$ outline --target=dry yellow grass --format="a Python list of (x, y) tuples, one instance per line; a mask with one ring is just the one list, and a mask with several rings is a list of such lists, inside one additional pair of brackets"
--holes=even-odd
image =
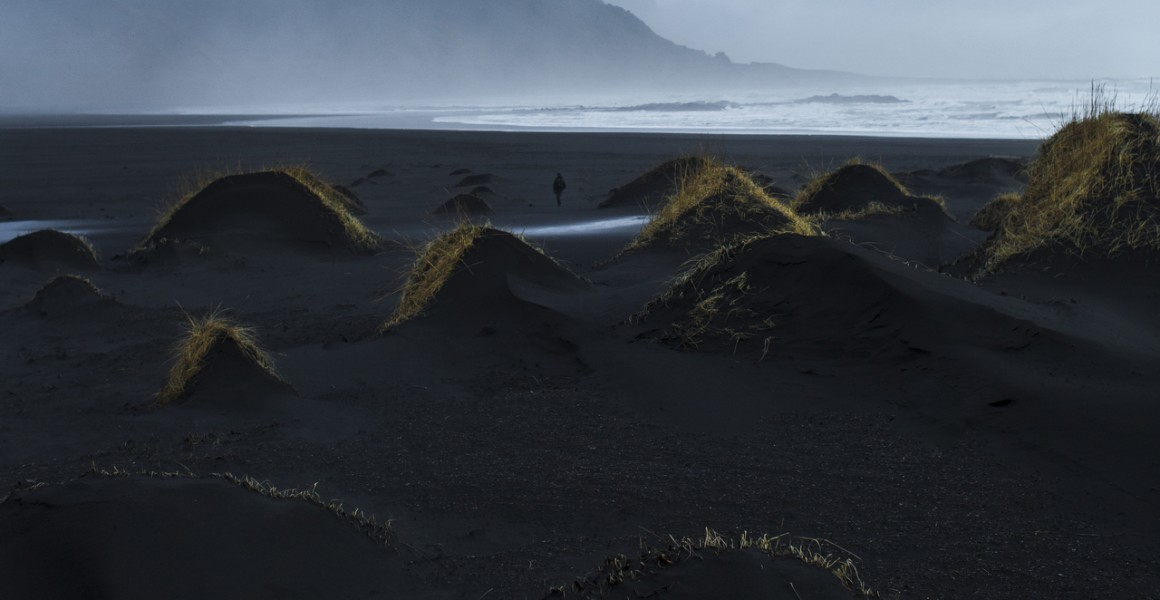
[(995, 233), (987, 243), (981, 274), (995, 272), (1009, 259), (1043, 248), (1058, 246), (1081, 255), (1090, 251), (1105, 256), (1136, 249), (1160, 250), (1160, 118), (1154, 112), (1122, 113), (1094, 100), (1086, 114), (1075, 116), (1041, 146), (1039, 155), (1028, 168), (1029, 181), (1021, 197), (1004, 199), (1006, 206)]
[(994, 231), (1000, 228), (1003, 221), (1012, 210), (1015, 203), (1019, 201), (1021, 197), (1020, 193), (1011, 192), (999, 195), (985, 205), (972, 218), (969, 224), (974, 227), (987, 231)]
[[(729, 230), (731, 224), (768, 221), (772, 214), (785, 224), (764, 233), (797, 233), (803, 235), (820, 235), (818, 229), (787, 206), (773, 197), (741, 170), (714, 160), (707, 159), (702, 161), (689, 161), (687, 170), (679, 175), (677, 190), (654, 216), (626, 250), (646, 247), (657, 241), (676, 242), (696, 242), (711, 241), (719, 245), (731, 243), (737, 236)], [(751, 230), (741, 235), (753, 235)]]
[(374, 250), (380, 247), (382, 238), (369, 229), (354, 213), (355, 205), (352, 200), (330, 185), (324, 182), (306, 167), (301, 165), (284, 165), (249, 171), (240, 168), (200, 173), (181, 187), (186, 191), (179, 194), (179, 199), (163, 211), (157, 222), (145, 239), (152, 240), (166, 225), (181, 208), (209, 185), (218, 180), (229, 176), (267, 172), (274, 172), (286, 174), (303, 186), (324, 206), (327, 211), (333, 213), (342, 225), (344, 235), (352, 246), (364, 250)]
[(817, 538), (795, 537), (790, 534), (751, 536), (745, 531), (736, 542), (706, 527), (703, 537), (696, 538), (686, 537), (679, 539), (670, 535), (665, 541), (665, 549), (643, 548), (639, 556), (632, 558), (622, 555), (608, 558), (596, 577), (576, 580), (570, 584), (555, 588), (554, 592), (564, 596), (574, 592), (581, 598), (604, 598), (610, 589), (624, 582), (643, 579), (656, 569), (669, 568), (683, 560), (702, 559), (705, 554), (745, 550), (755, 550), (776, 559), (796, 559), (807, 565), (828, 571), (854, 596), (877, 598), (882, 597), (861, 579), (855, 563), (856, 555), (828, 540)]
[(753, 244), (768, 238), (770, 234), (750, 235), (733, 244), (722, 246), (692, 261), (661, 296), (651, 301), (638, 313), (629, 318), (629, 322), (637, 322), (648, 318), (651, 313), (689, 295), (692, 305), (688, 312), (672, 324), (670, 333), (680, 347), (695, 349), (707, 338), (731, 341), (736, 352), (737, 345), (748, 339), (760, 337), (763, 343), (762, 359), (768, 351), (776, 325), (770, 317), (756, 319), (759, 315), (746, 306), (745, 298), (753, 291), (746, 271), (707, 289), (703, 284), (707, 274), (742, 253)]
[(463, 257), (479, 237), (492, 230), (489, 225), (477, 224), (463, 220), (452, 230), (428, 242), (419, 252), (403, 287), (400, 302), (393, 314), (381, 327), (379, 331), (385, 331), (419, 315), (435, 296), (462, 261)]
[(812, 177), (810, 181), (795, 194), (789, 205), (795, 209), (799, 210), (809, 205), (811, 200), (826, 188), (830, 187), (843, 168), (854, 166), (865, 166), (878, 171), (901, 195), (911, 195), (909, 190), (882, 166), (878, 164), (865, 161), (859, 157), (852, 157), (841, 167)]
[(223, 317), (218, 310), (205, 317), (199, 318), (187, 315), (189, 329), (186, 336), (175, 349), (175, 359), (163, 388), (155, 397), (154, 405), (164, 405), (178, 400), (186, 391), (190, 383), (203, 368), (206, 356), (215, 345), (227, 340), (232, 340), (247, 358), (276, 378), (280, 378), (270, 357), (259, 347), (253, 330), (239, 325)]

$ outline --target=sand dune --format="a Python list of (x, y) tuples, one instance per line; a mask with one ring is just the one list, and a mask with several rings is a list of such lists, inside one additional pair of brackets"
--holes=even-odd
[(53, 230), (40, 230), (14, 238), (0, 246), (0, 264), (16, 265), (39, 270), (91, 270), (99, 268), (95, 251), (87, 241), (77, 236)]
[(350, 197), (328, 188), (331, 192), (327, 195), (320, 194), (317, 187), (312, 188), (307, 184), (324, 185), (284, 171), (268, 171), (227, 176), (212, 182), (171, 209), (142, 243), (142, 248), (147, 249), (165, 240), (191, 241), (211, 247), (253, 246), (250, 242), (270, 242), (301, 248), (365, 250), (378, 248), (378, 237), (367, 230), (349, 211), (346, 205), (354, 202)]
[[(1160, 384), (1160, 284), (1147, 246), (1106, 254), (1062, 252), (1055, 242), (1013, 255), (982, 277), (976, 262), (1022, 212), (1000, 212), (992, 233), (965, 225), (989, 200), (1013, 192), (1024, 211), (1047, 196), (1034, 160), (1039, 142), (735, 136), (720, 141), (722, 160), (644, 185), (651, 170), (706, 144), (697, 136), (108, 127), (5, 130), (0, 163), (26, 166), (0, 171), (5, 205), (22, 217), (0, 233), (58, 227), (90, 238), (105, 262), (59, 232), (6, 241), (0, 258), (0, 598), (285, 597), (542, 598), (850, 597), (833, 567), (849, 564), (867, 586), (889, 598), (1146, 597), (1158, 584), (1156, 389)], [(429, 214), (457, 164), (503, 177), (490, 225), (449, 222)], [(311, 179), (270, 171), (245, 172), (201, 185), (150, 237), (151, 217), (185, 176), (226, 164), (312, 164)], [(768, 190), (770, 182), (810, 183), (802, 174), (831, 167), (857, 185), (830, 185), (811, 216)], [(815, 540), (829, 570), (739, 544), (755, 531)], [(253, 329), (250, 336), (206, 335), (188, 370), (173, 354), (193, 337), (188, 323), (216, 313)], [(364, 247), (341, 225), (365, 208), (359, 221), (383, 240)], [(843, 170), (849, 156), (881, 159), (883, 171)], [(391, 524), (372, 537), (353, 506)], [(1090, 219), (1100, 235), (1128, 231), (1118, 219)], [(556, 171), (569, 179), (563, 206), (549, 194)], [(156, 404), (172, 372), (181, 373), (168, 404)], [(359, 180), (357, 200), (326, 182)], [(618, 185), (618, 207), (596, 209)], [(739, 543), (709, 543), (708, 527)], [(239, 487), (227, 472), (256, 477)], [(645, 229), (640, 206), (657, 211)], [(284, 498), (272, 488), (309, 491)]]

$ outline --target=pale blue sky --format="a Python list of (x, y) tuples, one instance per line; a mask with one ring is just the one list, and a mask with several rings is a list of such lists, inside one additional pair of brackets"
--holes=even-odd
[(1160, 19), (1160, 0), (978, 0), (951, 2), (940, 0), (604, 0), (629, 9), (662, 36), (684, 45), (713, 53), (724, 51), (736, 62), (769, 61), (802, 68), (835, 69), (876, 75), (1029, 78), (1065, 78), (1160, 77), (1160, 36), (1155, 32)]

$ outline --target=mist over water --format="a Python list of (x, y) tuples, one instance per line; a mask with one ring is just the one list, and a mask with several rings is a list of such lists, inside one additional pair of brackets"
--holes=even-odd
[[(1031, 139), (1045, 138), (1091, 100), (1091, 82), (1002, 81), (984, 82), (905, 83), (834, 88), (820, 87), (758, 92), (739, 92), (721, 96), (698, 94), (622, 97), (582, 104), (555, 104), (397, 108), (389, 111), (353, 110), (353, 114), (301, 116), (229, 123), (263, 126), (382, 128), (426, 128), (503, 131), (614, 131), (746, 134), (804, 134)], [(1108, 81), (1105, 93), (1122, 110), (1140, 109), (1155, 101), (1156, 95), (1150, 80)]]

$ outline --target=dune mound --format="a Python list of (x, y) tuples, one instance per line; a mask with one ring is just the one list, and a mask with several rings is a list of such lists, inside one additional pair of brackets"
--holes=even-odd
[(480, 174), (473, 174), (465, 176), (457, 183), (453, 187), (457, 188), (462, 187), (472, 187), (489, 184), (494, 182), (495, 178), (492, 174), (484, 173)]
[(678, 190), (643, 229), (626, 250), (671, 246), (701, 249), (727, 245), (756, 234), (790, 232), (802, 235), (817, 235), (817, 229), (784, 204), (772, 197), (743, 172), (738, 169), (715, 162), (708, 162), (698, 169), (688, 172), (680, 182)]
[(1013, 193), (1007, 193), (996, 197), (985, 205), (974, 215), (969, 223), (973, 227), (986, 231), (993, 231), (999, 229), (1002, 222), (1011, 211), (1015, 204), (1020, 198), (1019, 194)]
[(490, 215), (494, 212), (488, 203), (484, 200), (474, 195), (463, 194), (459, 194), (445, 202), (436, 209), (433, 214), (444, 215), (465, 215), (469, 216)]
[(791, 202), (791, 207), (801, 215), (832, 215), (853, 214), (894, 209), (911, 209), (918, 204), (936, 202), (930, 199), (914, 197), (892, 176), (880, 167), (854, 161), (834, 171), (815, 178), (800, 191)]
[(778, 235), (754, 238), (708, 255), (633, 319), (650, 329), (643, 333), (680, 348), (721, 350), (758, 357), (775, 356), (855, 357), (860, 359), (895, 360), (929, 353), (949, 340), (994, 348), (1022, 347), (1039, 332), (1029, 323), (1008, 319), (990, 309), (931, 291), (894, 271), (910, 267), (900, 267), (893, 261), (871, 262), (848, 243), (824, 237)]
[(315, 491), (276, 490), (254, 480), (226, 475), (201, 478), (187, 477), (106, 476), (94, 473), (64, 485), (42, 485), (15, 491), (0, 504), (0, 597), (63, 600), (87, 598), (372, 598), (388, 590), (406, 597), (424, 597), (422, 586), (409, 577), (390, 546), (390, 531), (373, 520), (321, 499)]
[(994, 272), (1013, 259), (1041, 252), (1070, 254), (1106, 258), (1131, 251), (1152, 252), (1160, 251), (1160, 118), (1156, 114), (1103, 111), (1078, 118), (1065, 125), (1042, 144), (1038, 155), (1028, 168), (1028, 182), (1022, 194), (1004, 199), (995, 231), (975, 258), (978, 276)]
[(1011, 157), (988, 157), (974, 160), (941, 169), (937, 172), (938, 176), (957, 180), (974, 182), (985, 181), (1025, 180), (1027, 163), (1024, 159)]
[(367, 212), (365, 204), (363, 202), (354, 191), (347, 187), (342, 185), (332, 185), (333, 189), (345, 200), (344, 205), (351, 214), (358, 215), (363, 215)]
[(665, 162), (655, 167), (643, 175), (620, 187), (611, 190), (605, 200), (598, 204), (598, 208), (612, 208), (627, 207), (651, 209), (664, 202), (666, 198), (676, 193), (682, 179), (692, 172), (700, 170), (711, 164), (712, 160), (699, 156), (687, 156)]
[(0, 221), (7, 220), (11, 219), (11, 213), (4, 206), (0, 205)]
[(91, 315), (92, 311), (103, 306), (111, 306), (115, 304), (114, 300), (102, 294), (98, 288), (88, 279), (72, 275), (65, 275), (54, 278), (35, 294), (34, 298), (24, 305), (40, 316)]
[(457, 313), (474, 313), (480, 310), (501, 311), (516, 299), (511, 290), (511, 282), (513, 278), (541, 288), (567, 290), (585, 286), (583, 281), (540, 251), (513, 234), (488, 227), (464, 222), (454, 229), (429, 242), (415, 262), (402, 289), (402, 297), (397, 309), (384, 326), (385, 330), (412, 319), (435, 305), (446, 307)]
[(855, 597), (877, 597), (862, 581), (852, 560), (836, 558), (817, 540), (795, 541), (788, 536), (752, 538), (743, 536), (740, 543), (733, 543), (710, 531), (703, 540), (684, 539), (661, 550), (646, 549), (636, 557), (618, 556), (608, 558), (596, 573), (555, 589), (548, 597), (573, 597), (587, 600), (633, 598), (652, 598), (674, 600), (697, 600), (720, 597), (726, 589), (728, 598), (740, 600), (798, 600), (805, 598), (824, 600), (844, 600)]
[(231, 175), (216, 180), (176, 204), (162, 219), (141, 245), (146, 249), (164, 240), (188, 240), (212, 246), (218, 243), (259, 242), (315, 248), (340, 248), (359, 251), (375, 250), (382, 241), (352, 214), (353, 200), (300, 169), (288, 169)]
[(95, 251), (89, 242), (82, 237), (54, 230), (40, 230), (17, 237), (0, 246), (0, 264), (14, 264), (39, 269), (69, 269), (86, 270), (99, 268)]
[(242, 327), (215, 314), (200, 319), (190, 318), (188, 333), (176, 350), (176, 358), (164, 386), (155, 399), (156, 406), (174, 403), (203, 405), (233, 412), (240, 412), (263, 407), (269, 400), (296, 395), (293, 389), (277, 375), (272, 359), (258, 346), (252, 330)]

